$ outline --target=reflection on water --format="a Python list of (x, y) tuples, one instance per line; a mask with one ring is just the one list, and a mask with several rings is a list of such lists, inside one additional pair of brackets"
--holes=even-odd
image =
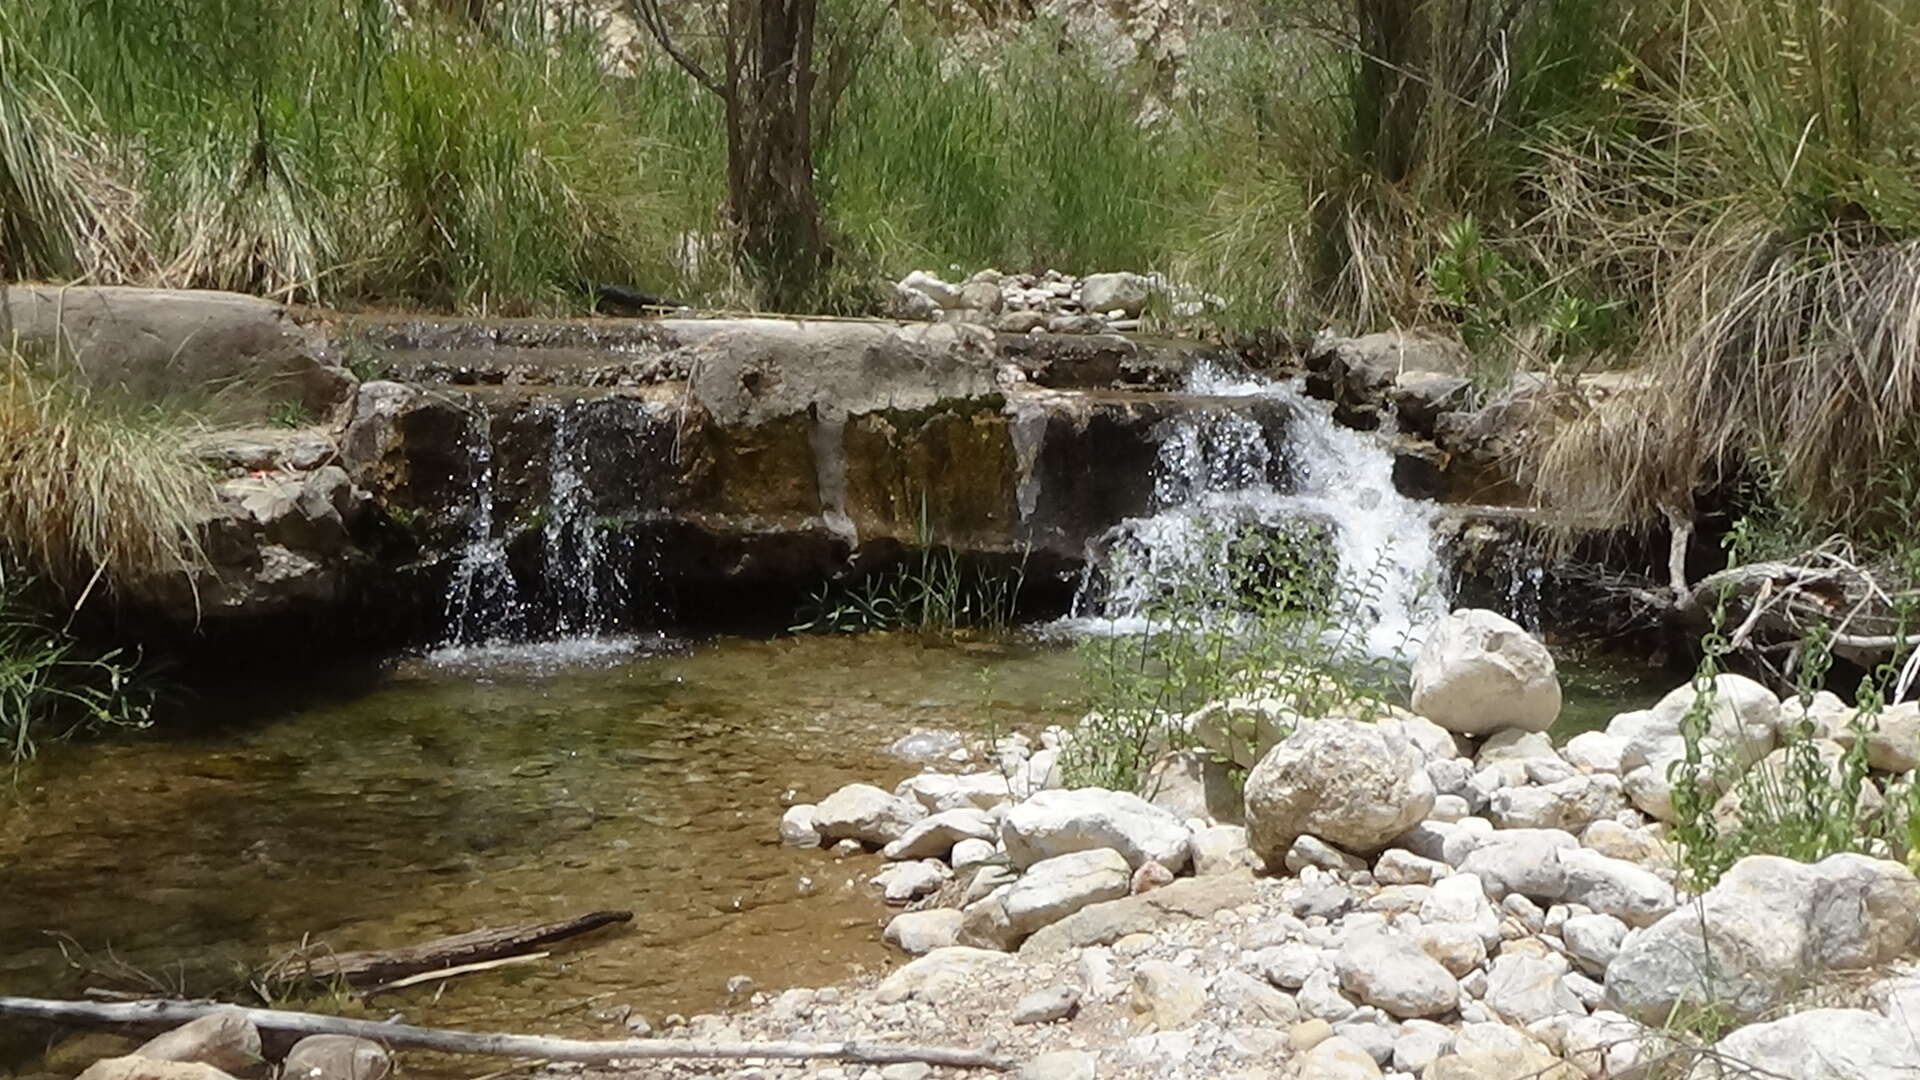
[(287, 710), (302, 688), (282, 687), (275, 708), (233, 721), (210, 703), (207, 732), (53, 750), (0, 818), (0, 992), (74, 995), (97, 981), (68, 969), (50, 932), (191, 989), (218, 985), (311, 937), (339, 950), (396, 946), (483, 926), (553, 919), (602, 908), (632, 908), (634, 922), (543, 964), (504, 970), (382, 1000), (418, 1023), (610, 1035), (581, 1008), (551, 1016), (568, 1003), (628, 1004), (651, 1019), (723, 1005), (727, 978), (745, 973), (761, 988), (825, 984), (889, 961), (874, 929), (887, 913), (862, 883), (870, 858), (837, 863), (824, 853), (783, 850), (773, 842), (783, 792), (814, 800), (849, 780), (895, 781), (914, 769), (884, 756), (886, 745), (912, 726), (1031, 731), (1067, 718), (1076, 688), (1072, 655), (1055, 647), (925, 646), (904, 638), (720, 639), (676, 651), (648, 639), (442, 654), (390, 666), (364, 689), (331, 687), (335, 700)]

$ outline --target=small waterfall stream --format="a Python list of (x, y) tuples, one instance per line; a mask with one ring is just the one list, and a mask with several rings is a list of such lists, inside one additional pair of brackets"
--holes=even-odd
[[(497, 490), (500, 484), (491, 411), (476, 403), (467, 428), (465, 446), (474, 464), (470, 499), (465, 514), (465, 539), (458, 552), (445, 603), (443, 641), (433, 655), (442, 660), (465, 660), (477, 651), (538, 644), (550, 651), (592, 653), (631, 646), (631, 640), (611, 636), (626, 628), (633, 599), (631, 584), (636, 556), (630, 539), (601, 520), (589, 442), (596, 437), (620, 438), (619, 424), (596, 424), (596, 409), (617, 410), (627, 403), (611, 398), (594, 400), (539, 399), (526, 404), (514, 422), (524, 427), (550, 432), (545, 458), (545, 501), (534, 512), (538, 549), (519, 570), (538, 573), (538, 580), (525, 582), (516, 576), (514, 523), (500, 521)], [(523, 529), (530, 514), (522, 507)]]
[(1325, 526), (1341, 589), (1358, 598), (1368, 651), (1386, 658), (1417, 648), (1424, 625), (1445, 611), (1444, 571), (1433, 528), (1435, 504), (1402, 496), (1392, 482), (1393, 457), (1378, 435), (1341, 427), (1322, 403), (1307, 398), (1295, 384), (1236, 379), (1204, 366), (1190, 374), (1186, 390), (1212, 399), (1260, 398), (1287, 403), (1293, 416), (1281, 445), (1271, 445), (1267, 429), (1226, 402), (1180, 419), (1161, 447), (1154, 480), (1154, 513), (1120, 523), (1108, 536), (1105, 562), (1083, 582), (1068, 628), (1084, 633), (1136, 633), (1148, 628), (1149, 604), (1170, 590), (1199, 580), (1223, 590), (1230, 571), (1228, 549), (1235, 531), (1249, 526), (1306, 537), (1315, 525)]

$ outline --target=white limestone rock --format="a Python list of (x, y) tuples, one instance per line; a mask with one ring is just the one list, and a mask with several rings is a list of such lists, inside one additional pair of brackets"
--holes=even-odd
[(1412, 710), (1451, 731), (1478, 736), (1503, 728), (1544, 731), (1557, 719), (1561, 705), (1561, 689), (1551, 654), (1519, 625), (1493, 612), (1479, 609), (1460, 609), (1430, 629), (1412, 670)]
[(1182, 820), (1131, 793), (1092, 788), (1040, 791), (1007, 811), (1000, 835), (1013, 866), (1024, 869), (1042, 860), (1074, 852), (1110, 848), (1119, 852), (1134, 869), (1150, 860), (1178, 873), (1189, 860), (1188, 831)]
[(1309, 834), (1354, 854), (1370, 855), (1426, 817), (1436, 795), (1420, 754), (1404, 736), (1372, 725), (1341, 719), (1328, 719), (1304, 726), (1274, 747), (1248, 775), (1245, 787), (1247, 825), (1252, 849), (1271, 865), (1278, 865), (1298, 837)]

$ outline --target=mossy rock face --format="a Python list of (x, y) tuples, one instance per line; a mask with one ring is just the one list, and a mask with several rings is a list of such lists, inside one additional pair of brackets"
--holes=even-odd
[(907, 543), (936, 543), (992, 550), (1006, 550), (1020, 545), (1016, 462), (1008, 418), (994, 399), (945, 404), (929, 410), (876, 412), (848, 419), (842, 438), (845, 472), (844, 508), (863, 541), (884, 537)]

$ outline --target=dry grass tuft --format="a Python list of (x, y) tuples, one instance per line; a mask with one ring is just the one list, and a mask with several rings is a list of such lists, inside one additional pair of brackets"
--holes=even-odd
[(0, 551), (11, 564), (74, 595), (83, 594), (96, 579), (119, 591), (139, 591), (161, 575), (190, 572), (202, 563), (197, 530), (215, 505), (209, 474), (187, 451), (180, 424), (150, 411), (139, 412), (100, 400), (57, 368), (58, 360), (36, 360), (9, 348), (0, 350)]

